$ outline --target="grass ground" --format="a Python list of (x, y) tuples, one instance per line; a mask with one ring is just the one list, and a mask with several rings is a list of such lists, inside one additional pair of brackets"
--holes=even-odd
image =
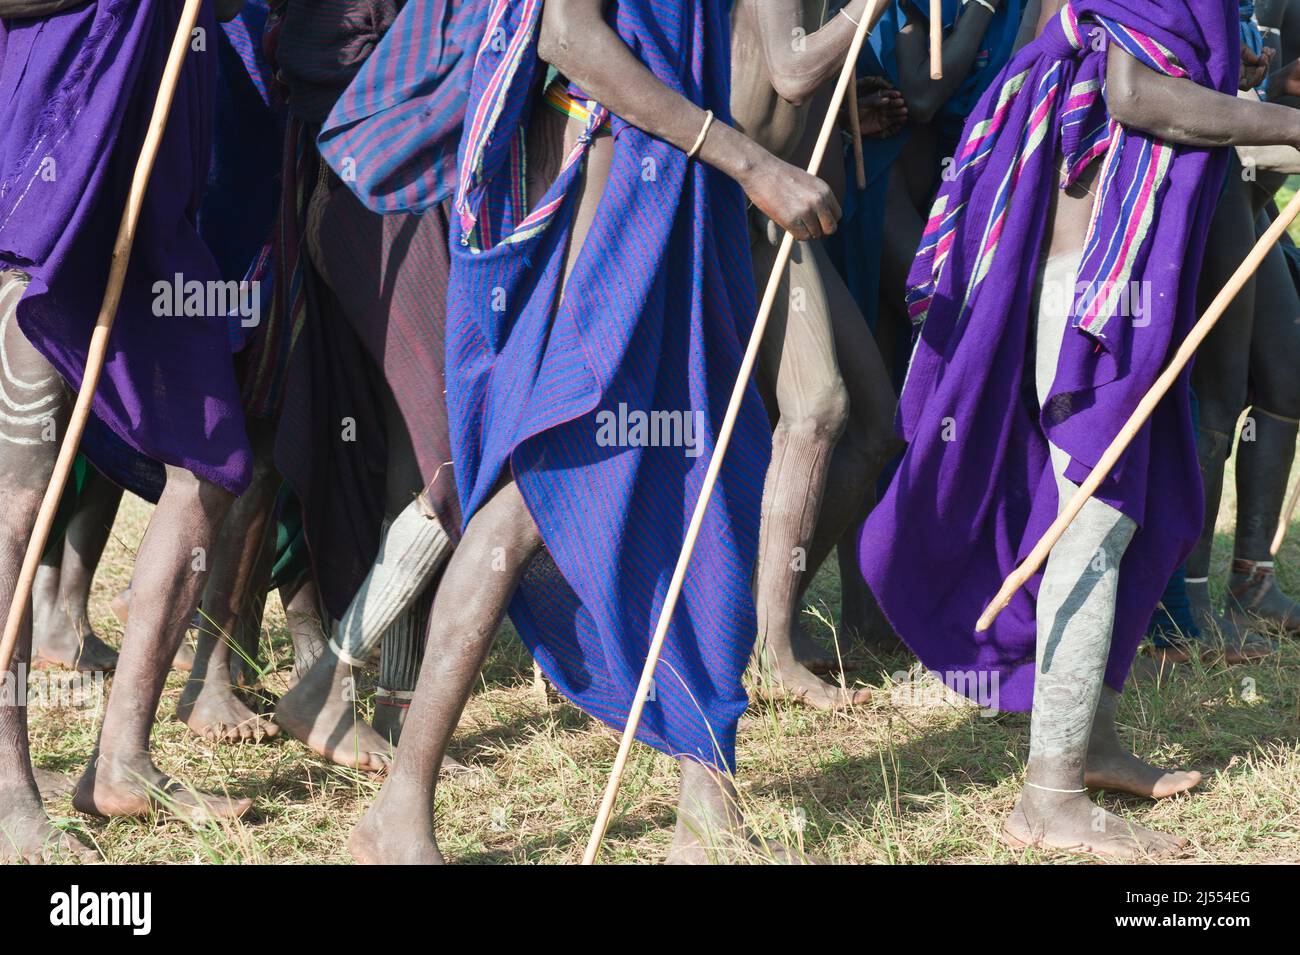
[[(1292, 176), (1278, 191), (1276, 200), (1279, 208), (1284, 208), (1286, 204), (1290, 202), (1300, 184), (1300, 177)], [(1300, 222), (1294, 222), (1288, 229), (1293, 240), (1300, 244)]]
[[(837, 863), (1076, 862), (1066, 854), (1009, 851), (998, 839), (1001, 821), (1014, 802), (1027, 749), (1027, 717), (1015, 713), (986, 718), (963, 706), (891, 704), (890, 674), (908, 670), (913, 661), (904, 653), (881, 658), (854, 657), (853, 681), (884, 688), (870, 707), (828, 716), (786, 704), (755, 704), (741, 722), (738, 776), (747, 813), (759, 832)], [(1157, 804), (1105, 796), (1105, 805), (1140, 822), (1190, 837), (1189, 860), (1240, 863), (1300, 860), (1300, 643), (1284, 641), (1280, 656), (1264, 665), (1228, 669), (1191, 664), (1162, 679), (1136, 678), (1121, 710), (1122, 731), (1140, 756), (1202, 770), (1207, 778), (1193, 796)], [(452, 746), (474, 772), (445, 780), (438, 792), (439, 831), (445, 854), (458, 863), (577, 862), (617, 746), (617, 737), (564, 702), (549, 701), (532, 687), (530, 660), (511, 631), (501, 636)], [(292, 741), (225, 747), (196, 738), (171, 717), (182, 682), (175, 673), (168, 684), (154, 738), (159, 765), (193, 784), (253, 797), (254, 809), (241, 824), (203, 827), (129, 820), (103, 822), (76, 815), (65, 797), (50, 810), (118, 863), (199, 862), (246, 863), (343, 862), (347, 834), (377, 791), (376, 781), (324, 763)], [(603, 858), (614, 863), (662, 860), (671, 836), (677, 777), (672, 760), (639, 746), (631, 762)], [(89, 710), (39, 709), (31, 714), (35, 762), (43, 768), (78, 773), (93, 743), (98, 714)], [(131, 498), (124, 505), (95, 585), (92, 618), (109, 641), (120, 639), (120, 628), (108, 612), (108, 599), (127, 582), (149, 507)], [(833, 568), (822, 571), (813, 590), (808, 624), (830, 640), (838, 587)], [(282, 609), (272, 597), (264, 642), (276, 687), (291, 663)], [(1300, 530), (1297, 526), (1280, 559), (1282, 581), (1291, 593), (1300, 595)], [(1233, 500), (1229, 490), (1220, 524), (1214, 578), (1222, 581), (1230, 555)]]
[[(738, 748), (739, 782), (747, 813), (758, 832), (837, 862), (949, 863), (1077, 861), (1067, 854), (1010, 851), (999, 842), (1000, 822), (1014, 803), (1027, 749), (1027, 717), (1014, 713), (988, 719), (957, 705), (909, 705), (890, 692), (891, 675), (908, 671), (915, 661), (903, 652), (877, 659), (848, 652), (853, 682), (882, 688), (872, 705), (846, 714), (817, 714), (791, 704), (754, 704), (742, 721)], [(1236, 863), (1300, 861), (1300, 642), (1283, 639), (1279, 655), (1265, 664), (1230, 669), (1192, 664), (1158, 680), (1139, 666), (1120, 713), (1123, 730), (1137, 754), (1162, 763), (1203, 770), (1207, 778), (1192, 796), (1156, 804), (1103, 796), (1106, 806), (1143, 823), (1190, 837), (1189, 861)], [(618, 743), (615, 735), (566, 703), (549, 700), (533, 689), (529, 658), (507, 625), (453, 743), (453, 753), (475, 772), (445, 780), (438, 790), (439, 839), (449, 859), (462, 862), (577, 862)], [(267, 745), (221, 746), (196, 738), (171, 717), (183, 680), (173, 673), (164, 696), (154, 740), (160, 767), (193, 784), (255, 799), (253, 812), (240, 824), (206, 827), (123, 820), (105, 823), (76, 815), (65, 797), (50, 809), (116, 862), (346, 862), (345, 837), (378, 789), (376, 781), (330, 765), (286, 739)], [(638, 746), (628, 771), (603, 858), (618, 863), (663, 859), (670, 841), (677, 776), (672, 760)], [(35, 764), (67, 773), (78, 773), (93, 745), (98, 714), (87, 710), (39, 709), (31, 713)], [(132, 560), (148, 519), (148, 505), (127, 499), (94, 586), (92, 617), (99, 634), (116, 643), (121, 628), (108, 611), (108, 600), (128, 583)], [(264, 644), (273, 692), (292, 663), (282, 609), (273, 595), (268, 606)], [(823, 570), (812, 588), (808, 625), (831, 642), (839, 584), (834, 567)], [(1229, 478), (1220, 518), (1213, 574), (1220, 596), (1230, 557), (1235, 498)], [(1300, 596), (1300, 526), (1296, 526), (1279, 559), (1279, 578), (1290, 593)], [(1300, 182), (1297, 176), (1278, 195), (1284, 205)]]

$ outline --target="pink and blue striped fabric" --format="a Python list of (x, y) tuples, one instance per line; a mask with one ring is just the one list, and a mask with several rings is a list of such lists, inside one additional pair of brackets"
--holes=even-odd
[(424, 211), (448, 198), (455, 183), (457, 151), (474, 63), (474, 54), (482, 38), (488, 10), (486, 0), (408, 0), (392, 25), (333, 108), (318, 138), (321, 155), (368, 208), (381, 213)]
[[(704, 476), (756, 310), (743, 195), (734, 181), (597, 107), (592, 122), (535, 211), (527, 207), (522, 186), (523, 152), (531, 111), (539, 108), (547, 68), (536, 53), (541, 0), (494, 0), (473, 77), (453, 215), (452, 269), (448, 297), (447, 392), (456, 478), (467, 522), (506, 474), (513, 475), (546, 544), (547, 554), (529, 570), (510, 608), (514, 623), (550, 680), (586, 712), (619, 728), (625, 721), (659, 611)], [(668, 753), (731, 768), (736, 727), (747, 701), (741, 681), (756, 635), (751, 579), (755, 559), (762, 483), (770, 454), (769, 428), (761, 401), (751, 385), (668, 636), (639, 739)], [(607, 9), (608, 22), (661, 82), (725, 120), (729, 115), (729, 4), (716, 0), (621, 0)], [(562, 296), (561, 274), (581, 181), (582, 159), (606, 118), (614, 140), (611, 178)], [(695, 449), (600, 438), (600, 417), (621, 412), (699, 421)]]
[[(997, 679), (1002, 709), (1027, 709), (1033, 700), (1036, 580), (1030, 582), (986, 634), (973, 631), (983, 607), (1056, 516), (1057, 493), (1048, 453), (1049, 441), (1070, 455), (1069, 480), (1081, 484), (1195, 321), (1196, 283), (1209, 225), (1224, 179), (1228, 151), (1176, 145), (1112, 121), (1105, 99), (1107, 52), (1115, 44), (1154, 71), (1234, 95), (1240, 62), (1235, 0), (1071, 0), (1038, 39), (1014, 57), (971, 115), (956, 157), (955, 173), (934, 204), (909, 281), (909, 307), (920, 328), (899, 406), (899, 431), (910, 442), (895, 479), (864, 527), (859, 549), (863, 572), (895, 629), (932, 670)], [(1104, 482), (1097, 496), (1139, 524), (1123, 564), (1107, 683), (1121, 688), (1163, 586), (1196, 539), (1203, 507), (1185, 375)], [(1072, 310), (1048, 401), (1040, 408), (1035, 393), (1033, 295), (1055, 190), (1067, 187), (1098, 162), (1094, 203), (1075, 288), (1043, 290)]]

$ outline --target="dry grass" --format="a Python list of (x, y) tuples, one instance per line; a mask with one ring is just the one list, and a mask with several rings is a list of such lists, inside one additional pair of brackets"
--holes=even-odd
[[(1027, 748), (1027, 717), (1014, 713), (989, 719), (960, 706), (892, 706), (886, 689), (870, 707), (849, 714), (817, 714), (792, 705), (755, 704), (742, 721), (739, 748), (740, 783), (748, 814), (758, 832), (836, 862), (945, 863), (1076, 861), (1062, 854), (1010, 851), (999, 843), (1000, 821), (1013, 805)], [(1192, 665), (1166, 680), (1136, 679), (1121, 710), (1122, 729), (1137, 753), (1150, 759), (1201, 769), (1208, 777), (1194, 796), (1158, 804), (1104, 797), (1123, 816), (1191, 838), (1190, 860), (1241, 863), (1300, 860), (1300, 645), (1284, 640), (1282, 654), (1266, 665), (1230, 669)], [(561, 863), (578, 861), (617, 743), (613, 734), (566, 703), (545, 700), (532, 688), (529, 658), (511, 632), (502, 636), (454, 741), (453, 753), (475, 771), (443, 782), (438, 793), (439, 833), (447, 857), (458, 862)], [(255, 798), (254, 810), (241, 824), (194, 828), (175, 822), (87, 820), (62, 799), (51, 808), (116, 862), (346, 862), (345, 837), (378, 789), (375, 781), (321, 762), (291, 740), (264, 745), (220, 746), (196, 738), (170, 718), (182, 681), (172, 675), (154, 739), (160, 766), (193, 784)], [(603, 858), (617, 863), (662, 860), (670, 841), (677, 779), (673, 762), (643, 747), (635, 751)], [(46, 768), (76, 773), (91, 749), (97, 718), (93, 712), (45, 710), (32, 713), (35, 763)], [(148, 516), (147, 505), (131, 499), (124, 506), (94, 589), (95, 624), (114, 642), (121, 630), (107, 611), (107, 601), (125, 582)], [(890, 674), (913, 665), (909, 657), (901, 653), (884, 659), (857, 658), (856, 679), (887, 688)], [(837, 592), (833, 569), (823, 572), (814, 589), (813, 625), (832, 637), (828, 622)], [(284, 669), (290, 662), (282, 609), (273, 597), (268, 616), (266, 652)], [(1291, 593), (1300, 593), (1300, 531), (1298, 527), (1283, 555), (1281, 575)], [(1214, 576), (1222, 581), (1231, 547), (1231, 490), (1223, 510)]]

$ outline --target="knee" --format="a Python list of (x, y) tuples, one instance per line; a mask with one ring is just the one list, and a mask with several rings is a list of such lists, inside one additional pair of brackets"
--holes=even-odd
[(1198, 406), (1199, 426), (1204, 429), (1230, 433), (1234, 431), (1238, 419), (1247, 402), (1248, 392), (1248, 377), (1244, 368), (1223, 367), (1214, 371), (1194, 378), (1193, 383)]
[(1283, 419), (1300, 419), (1300, 376), (1293, 373), (1261, 374), (1256, 380), (1255, 408)]
[(817, 437), (833, 443), (837, 441), (845, 431), (850, 416), (850, 404), (847, 389), (837, 375), (833, 380), (820, 384), (801, 396), (793, 414), (787, 414), (783, 411), (779, 427), (792, 431), (797, 430), (810, 432)]
[(485, 550), (495, 565), (525, 563), (541, 548), (543, 542), (537, 525), (516, 485), (512, 481), (502, 487), (478, 512), (468, 526), (461, 547), (472, 541)]
[(223, 488), (182, 468), (168, 466), (164, 495), (173, 502), (180, 505), (189, 513), (200, 514), (205, 518), (218, 521), (224, 517), (235, 499), (235, 495)]
[(44, 494), (44, 487), (29, 486), (25, 484), (7, 487), (0, 494), (0, 507), (3, 511), (0, 521), (3, 525), (5, 538), (9, 541), (25, 545), (33, 530)]
[(883, 414), (872, 415), (863, 425), (860, 441), (864, 454), (872, 467), (878, 470), (882, 469), (903, 450), (904, 443), (895, 433), (893, 417)]

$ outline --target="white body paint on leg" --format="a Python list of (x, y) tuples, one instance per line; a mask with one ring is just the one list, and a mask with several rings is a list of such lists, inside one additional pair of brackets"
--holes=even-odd
[(35, 380), (27, 380), (15, 370), (11, 355), (16, 336), (23, 335), (16, 322), (16, 309), (26, 290), (29, 281), (24, 274), (9, 271), (0, 273), (0, 440), (17, 445), (34, 446), (45, 440), (43, 433), (47, 422), (60, 408), (61, 388), (56, 376), (51, 375)]
[[(1031, 727), (1030, 760), (1064, 760), (1072, 775), (1076, 766), (1081, 787), (1084, 760), (1110, 649), (1116, 604), (1120, 563), (1137, 527), (1132, 520), (1095, 497), (1090, 499), (1049, 556), (1037, 602), (1036, 680)], [(1076, 334), (1068, 328), (1070, 305), (1080, 259), (1078, 253), (1050, 258), (1040, 271), (1040, 284), (1034, 307), (1037, 314), (1035, 377), (1040, 406), (1045, 403), (1054, 379), (1065, 334)], [(1065, 477), (1070, 457), (1054, 445), (1050, 448), (1061, 508), (1078, 487)], [(1052, 294), (1042, 294), (1046, 285)]]

